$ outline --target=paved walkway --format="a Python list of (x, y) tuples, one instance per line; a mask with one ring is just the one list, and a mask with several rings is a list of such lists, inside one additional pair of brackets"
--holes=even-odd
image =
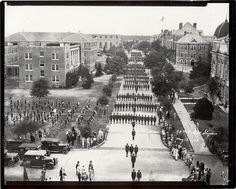
[(177, 113), (184, 128), (190, 142), (193, 148), (195, 154), (201, 154), (210, 155), (209, 149), (205, 146), (205, 142), (201, 134), (198, 130), (195, 124), (191, 119), (189, 114), (185, 108), (183, 104), (180, 100), (181, 99), (176, 99), (176, 101), (173, 105)]

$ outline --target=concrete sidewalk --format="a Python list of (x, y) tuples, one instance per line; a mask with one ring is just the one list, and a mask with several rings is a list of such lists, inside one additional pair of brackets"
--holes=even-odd
[(193, 148), (195, 154), (200, 154), (209, 155), (213, 155), (208, 151), (210, 150), (206, 147), (205, 142), (201, 134), (197, 128), (195, 124), (191, 119), (189, 114), (185, 108), (183, 104), (180, 100), (181, 99), (176, 99), (175, 103), (173, 105), (177, 113), (184, 128), (190, 142)]

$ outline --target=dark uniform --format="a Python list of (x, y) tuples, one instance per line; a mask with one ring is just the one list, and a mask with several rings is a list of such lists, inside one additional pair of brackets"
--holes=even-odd
[(130, 148), (128, 144), (126, 144), (125, 149), (126, 153), (126, 157), (128, 157), (128, 153), (130, 149)]

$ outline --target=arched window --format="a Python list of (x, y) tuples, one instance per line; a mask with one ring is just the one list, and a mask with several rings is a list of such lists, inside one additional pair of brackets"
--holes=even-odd
[(100, 42), (99, 47), (100, 48), (102, 48), (102, 42)]

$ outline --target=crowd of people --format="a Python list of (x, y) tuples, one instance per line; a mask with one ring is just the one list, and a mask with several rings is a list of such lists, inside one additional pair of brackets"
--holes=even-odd
[(124, 84), (127, 85), (136, 85), (134, 84), (143, 85), (149, 85), (150, 83), (148, 80), (146, 81), (134, 79), (133, 80), (131, 79), (127, 79), (129, 80), (124, 80)]

